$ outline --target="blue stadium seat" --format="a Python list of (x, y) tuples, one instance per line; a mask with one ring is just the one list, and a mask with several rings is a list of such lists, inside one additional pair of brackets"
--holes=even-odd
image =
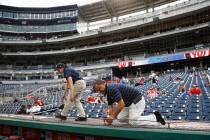
[(173, 111), (173, 112), (178, 113), (185, 113), (186, 111), (186, 109), (184, 108), (175, 108)]
[(170, 103), (166, 103), (164, 107), (167, 108), (174, 108), (175, 105)]
[(193, 103), (189, 103), (188, 106), (190, 108), (201, 108), (201, 104), (196, 102), (191, 102)]
[(185, 120), (186, 118), (186, 116), (181, 115), (177, 115), (175, 114), (171, 116), (171, 119), (174, 120)]
[(202, 111), (202, 109), (200, 108), (188, 108), (187, 111), (187, 113), (201, 113)]
[(167, 117), (165, 118), (170, 118), (171, 116), (171, 109), (169, 108), (164, 108), (160, 111), (161, 113), (161, 115)]
[(204, 116), (204, 121), (210, 121), (210, 115), (206, 116)]
[(180, 103), (176, 105), (176, 108), (186, 108), (188, 106), (184, 103)]

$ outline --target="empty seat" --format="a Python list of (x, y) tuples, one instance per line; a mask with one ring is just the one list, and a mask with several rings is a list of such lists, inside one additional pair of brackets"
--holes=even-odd
[(173, 120), (185, 120), (186, 118), (186, 116), (178, 115), (172, 115), (171, 118)]
[(206, 116), (204, 116), (204, 121), (210, 121), (210, 115)]

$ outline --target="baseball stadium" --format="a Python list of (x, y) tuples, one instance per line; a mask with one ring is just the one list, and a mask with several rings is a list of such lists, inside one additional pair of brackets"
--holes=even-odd
[(5, 140), (168, 140), (187, 139), (194, 140), (210, 140), (210, 0), (103, 0), (87, 1), (83, 4), (79, 3), (68, 3), (60, 5), (35, 6), (35, 0), (33, 6), (21, 6), (21, 0), (18, 5), (11, 5), (0, 1), (0, 139)]

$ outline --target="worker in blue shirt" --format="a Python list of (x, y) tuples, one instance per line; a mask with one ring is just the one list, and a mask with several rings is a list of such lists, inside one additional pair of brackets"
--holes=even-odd
[[(121, 84), (113, 84), (107, 85), (105, 81), (101, 80), (96, 80), (93, 86), (93, 90), (96, 92), (102, 93), (103, 95), (107, 97), (108, 105), (109, 105), (108, 110), (108, 116), (106, 120), (107, 124), (112, 124), (113, 120), (118, 118), (120, 122), (126, 122), (132, 125), (158, 125), (160, 124), (165, 125), (165, 122), (160, 113), (157, 111), (150, 115), (144, 116), (142, 116), (144, 112), (145, 106), (145, 100), (141, 93), (136, 89), (136, 88)], [(114, 107), (114, 103), (117, 103), (115, 109)]]
[(77, 121), (86, 121), (87, 119), (85, 113), (85, 112), (82, 105), (80, 101), (82, 95), (86, 87), (86, 82), (81, 78), (79, 73), (75, 70), (71, 68), (67, 68), (63, 63), (58, 63), (60, 64), (57, 64), (56, 68), (58, 72), (63, 74), (66, 79), (66, 86), (62, 100), (65, 98), (66, 94), (68, 94), (64, 107), (61, 113), (60, 114), (56, 114), (56, 117), (62, 119), (62, 120), (66, 120), (68, 115), (68, 113), (71, 107), (75, 104), (77, 111), (79, 115), (79, 117), (74, 120)]

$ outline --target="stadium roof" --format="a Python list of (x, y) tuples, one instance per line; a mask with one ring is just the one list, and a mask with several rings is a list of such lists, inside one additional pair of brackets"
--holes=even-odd
[(78, 9), (78, 6), (75, 4), (73, 5), (58, 6), (54, 7), (38, 7), (40, 8), (36, 7), (16, 7), (12, 6), (0, 5), (0, 9), (3, 10), (13, 11), (22, 12), (27, 12), (40, 13), (54, 11), (54, 12), (57, 11), (63, 11), (67, 9), (69, 9), (73, 10)]
[(87, 22), (93, 22), (101, 20), (109, 19), (113, 17), (118, 17), (123, 15), (130, 14), (136, 12), (142, 11), (151, 8), (156, 7), (173, 2), (178, 0), (102, 0), (100, 1), (86, 5), (80, 6), (79, 9), (80, 16)]
[[(102, 20), (109, 19), (113, 17), (117, 17), (142, 11), (148, 9), (164, 5), (178, 0), (100, 0), (98, 1), (96, 0), (96, 2), (94, 2), (84, 5), (79, 5), (79, 13), (82, 19), (87, 22), (93, 22)], [(13, 6), (3, 6), (7, 8), (7, 10), (14, 9), (18, 11), (22, 10), (25, 11), (37, 10), (38, 11), (45, 11), (49, 9), (53, 10), (54, 9), (64, 8), (67, 7), (72, 6), (68, 4), (67, 5), (69, 6), (60, 6), (40, 7), (32, 7), (28, 6), (24, 7)], [(2, 0), (0, 0), (1, 3)], [(5, 4), (7, 5), (9, 3)], [(75, 5), (71, 5), (73, 6), (75, 6)]]

